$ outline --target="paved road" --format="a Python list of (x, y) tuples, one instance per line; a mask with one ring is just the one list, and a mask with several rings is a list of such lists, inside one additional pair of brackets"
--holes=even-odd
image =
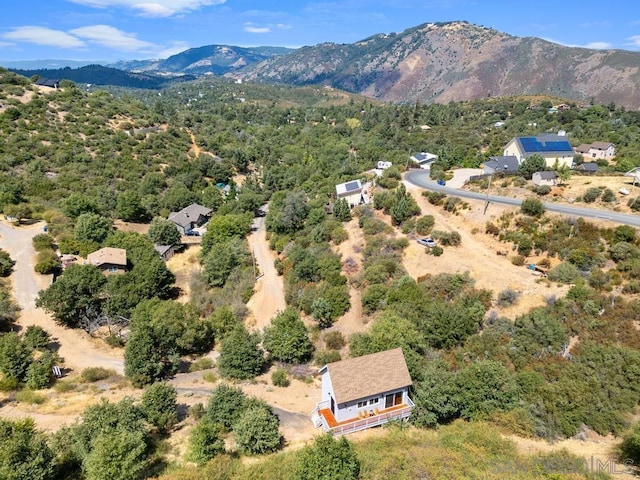
[[(439, 185), (435, 182), (429, 179), (429, 171), (424, 171), (412, 170), (407, 173), (404, 178), (409, 183), (428, 190), (441, 192), (450, 195), (454, 195), (460, 197), (485, 201), (488, 199), (490, 203), (494, 203), (518, 206), (523, 202), (520, 199), (493, 195), (487, 195), (483, 193), (466, 191)], [(565, 215), (611, 221), (615, 223), (628, 225), (636, 227), (640, 227), (640, 216), (636, 215), (619, 213), (606, 210), (600, 210), (566, 205), (555, 203), (547, 202), (543, 204), (548, 211)]]

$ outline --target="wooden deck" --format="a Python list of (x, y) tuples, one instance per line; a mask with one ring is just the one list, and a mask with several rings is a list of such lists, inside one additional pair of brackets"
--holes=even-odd
[(330, 409), (326, 408), (318, 410), (318, 415), (321, 415), (324, 419), (328, 427), (333, 430), (334, 428), (341, 427), (347, 427), (353, 424), (367, 420), (380, 423), (380, 418), (395, 417), (394, 413), (412, 406), (402, 402), (400, 405), (395, 405), (392, 407), (381, 410), (376, 414), (360, 418), (356, 417), (350, 418), (341, 422), (337, 421)]

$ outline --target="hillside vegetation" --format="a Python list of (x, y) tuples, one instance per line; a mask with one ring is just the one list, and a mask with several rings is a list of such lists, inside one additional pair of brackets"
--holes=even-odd
[[(59, 324), (87, 329), (100, 318), (126, 319), (128, 338), (109, 337), (110, 344), (124, 343), (125, 374), (133, 386), (146, 388), (141, 401), (105, 402), (89, 407), (77, 424), (51, 436), (39, 433), (31, 422), (2, 422), (0, 434), (13, 455), (0, 455), (0, 468), (32, 458), (44, 478), (133, 478), (167, 473), (168, 478), (199, 478), (216, 473), (222, 478), (274, 478), (276, 469), (304, 479), (303, 460), (318, 466), (337, 456), (355, 478), (484, 477), (537, 478), (556, 475), (583, 479), (589, 473), (569, 454), (522, 458), (488, 423), (523, 436), (556, 439), (587, 431), (627, 436), (640, 398), (640, 363), (638, 234), (632, 227), (602, 227), (585, 221), (547, 215), (536, 199), (473, 234), (495, 236), (525, 260), (534, 255), (552, 264), (547, 285), (568, 284), (566, 297), (548, 296), (545, 305), (510, 319), (500, 315), (500, 303), (517, 302), (517, 293), (479, 288), (470, 272), (436, 273), (410, 278), (402, 264), (403, 252), (417, 235), (432, 235), (440, 243), (433, 255), (463, 255), (465, 246), (459, 231), (433, 230), (435, 209), (463, 216), (468, 206), (459, 199), (430, 195), (426, 212), (400, 181), (412, 152), (430, 151), (440, 156), (432, 168), (433, 178), (448, 178), (455, 167), (477, 167), (515, 135), (567, 129), (572, 142), (611, 141), (619, 148), (616, 161), (602, 163), (603, 174), (616, 174), (640, 165), (640, 114), (609, 104), (549, 113), (548, 107), (560, 100), (544, 97), (510, 97), (437, 105), (390, 106), (326, 89), (271, 87), (202, 80), (154, 93), (117, 90), (88, 92), (68, 83), (55, 92), (38, 90), (25, 78), (0, 69), (0, 209), (17, 223), (44, 218), (49, 230), (33, 239), (38, 251), (57, 266), (53, 250), (84, 257), (102, 247), (126, 248), (129, 272), (106, 277), (93, 265), (73, 265), (36, 300)], [(214, 387), (208, 405), (193, 405), (188, 418), (176, 403), (177, 392), (163, 383), (199, 356), (217, 349), (215, 373), (231, 383), (255, 378), (274, 365), (280, 373), (271, 380), (286, 389), (287, 378), (347, 355), (354, 356), (402, 347), (413, 381), (412, 397), (416, 404), (409, 429), (393, 430), (364, 442), (314, 443), (299, 456), (290, 453), (243, 466), (234, 456), (269, 454), (285, 445), (272, 407), (223, 382)], [(151, 238), (162, 237), (163, 218), (196, 201), (214, 212), (193, 261), (200, 266), (190, 280), (189, 295), (176, 302), (175, 277), (155, 253)], [(244, 324), (256, 277), (247, 237), (256, 211), (267, 202), (266, 233), (283, 279), (287, 306), (264, 332), (249, 331)], [(56, 352), (45, 333), (0, 336), (1, 389), (23, 397), (55, 383), (49, 368)], [(373, 180), (372, 168), (381, 160), (394, 162), (372, 189), (372, 204), (354, 209), (334, 197), (336, 183)], [(188, 452), (174, 461), (204, 465), (203, 469), (168, 473), (164, 439), (188, 425)], [(359, 301), (368, 328), (347, 337), (333, 325)], [(336, 253), (348, 236), (347, 223), (362, 233), (361, 265)], [(115, 220), (152, 224), (150, 235), (113, 230)], [(633, 459), (634, 435), (626, 438)], [(13, 312), (2, 322), (11, 329)]]

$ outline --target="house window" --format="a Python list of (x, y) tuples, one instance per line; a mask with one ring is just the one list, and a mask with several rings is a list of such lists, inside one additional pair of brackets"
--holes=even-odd
[(368, 402), (366, 401), (360, 401), (359, 403), (358, 401), (357, 407), (359, 408), (363, 408), (367, 406)]
[(108, 272), (112, 273), (116, 273), (118, 271), (118, 267), (114, 266), (110, 266), (108, 269)]
[(399, 405), (403, 403), (403, 392), (397, 392), (390, 394), (386, 395), (385, 400), (385, 408), (390, 408), (396, 405)]
[(379, 400), (380, 399), (376, 398), (374, 399), (370, 399), (369, 401), (369, 405), (373, 405), (378, 404)]

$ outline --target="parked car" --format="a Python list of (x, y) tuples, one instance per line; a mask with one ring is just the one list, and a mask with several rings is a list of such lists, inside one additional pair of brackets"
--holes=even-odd
[(185, 235), (188, 236), (200, 236), (200, 232), (199, 232), (195, 230), (185, 230)]
[(437, 246), (437, 242), (434, 240), (430, 238), (422, 238), (417, 240), (418, 243), (426, 247), (430, 247), (429, 248)]

